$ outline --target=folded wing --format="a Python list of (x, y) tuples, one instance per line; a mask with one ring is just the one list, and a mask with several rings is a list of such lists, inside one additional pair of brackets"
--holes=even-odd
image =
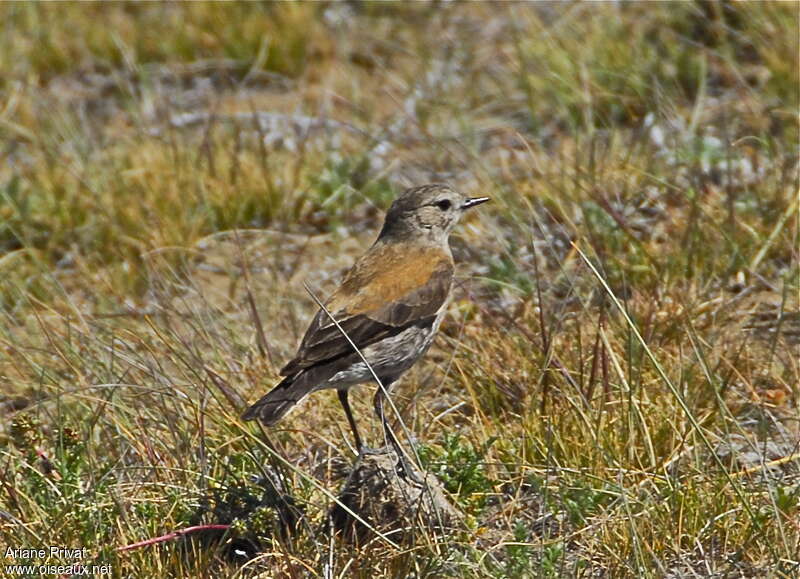
[[(353, 267), (340, 287), (324, 305), (352, 342), (360, 349), (403, 331), (410, 325), (431, 322), (447, 299), (453, 276), (453, 261), (447, 253), (431, 250), (414, 252), (404, 255), (391, 255), (391, 251), (377, 250), (369, 253)], [(324, 364), (354, 353), (353, 347), (325, 311), (319, 310), (305, 335), (295, 358), (281, 370), (281, 375), (290, 376), (317, 365)], [(375, 262), (389, 263), (393, 267), (374, 268)]]

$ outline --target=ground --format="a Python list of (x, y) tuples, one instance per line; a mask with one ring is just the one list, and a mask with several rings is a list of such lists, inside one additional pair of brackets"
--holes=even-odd
[[(798, 137), (798, 3), (736, 2), (635, 3), (295, 3), (270, 4), (2, 4), (0, 14), (0, 534), (5, 564), (105, 564), (114, 576), (547, 577), (792, 577), (800, 573), (800, 361)], [(239, 420), (241, 410), (274, 384), (316, 309), (309, 291), (323, 298), (374, 238), (393, 196), (406, 186), (446, 180), (468, 195), (492, 197), (461, 225), (451, 241), (458, 265), (456, 294), (435, 347), (397, 386), (393, 422), (424, 468), (436, 476), (463, 517), (460, 528), (444, 537), (418, 532), (402, 546), (378, 538), (356, 549), (328, 532), (326, 515), (354, 460), (347, 424), (333, 392), (318, 393), (269, 431)], [(371, 414), (371, 385), (350, 396), (363, 432), (377, 446), (381, 430)], [(124, 552), (118, 548), (198, 525), (224, 526)]]

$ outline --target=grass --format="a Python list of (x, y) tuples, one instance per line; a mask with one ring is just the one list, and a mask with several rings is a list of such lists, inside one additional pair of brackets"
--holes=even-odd
[[(115, 576), (404, 576), (513, 577), (714, 575), (792, 577), (800, 564), (800, 415), (798, 218), (798, 3), (706, 3), (665, 4), (408, 5), (380, 4), (3, 5), (0, 41), (0, 511), (0, 545), (13, 548), (88, 547), (92, 564), (110, 564)], [(463, 528), (444, 539), (419, 533), (413, 544), (393, 547), (378, 538), (357, 551), (325, 533), (325, 515), (351, 461), (348, 430), (334, 395), (320, 393), (268, 434), (239, 420), (241, 408), (273, 385), (315, 309), (302, 283), (323, 296), (371, 241), (394, 194), (407, 185), (446, 179), (467, 193), (493, 197), (451, 240), (459, 266), (458, 291), (435, 348), (401, 383), (394, 398), (427, 466), (465, 515)], [(231, 528), (123, 553), (116, 548), (201, 524), (229, 524)], [(372, 442), (379, 437), (366, 388), (352, 403)], [(45, 563), (25, 556), (2, 563)]]

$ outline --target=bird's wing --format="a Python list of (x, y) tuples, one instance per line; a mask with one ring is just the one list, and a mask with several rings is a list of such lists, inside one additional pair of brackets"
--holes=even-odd
[[(424, 322), (433, 318), (445, 302), (449, 293), (453, 275), (453, 263), (449, 253), (437, 248), (427, 248), (404, 252), (399, 251), (393, 246), (375, 246), (361, 258), (347, 274), (342, 284), (324, 305), (355, 345), (360, 349), (398, 333), (410, 325)], [(280, 371), (282, 375), (292, 375), (307, 368), (353, 353), (353, 348), (325, 311), (319, 310), (305, 335), (295, 358)]]

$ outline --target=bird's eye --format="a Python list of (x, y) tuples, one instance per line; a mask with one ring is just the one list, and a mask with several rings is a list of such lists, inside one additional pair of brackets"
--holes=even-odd
[(438, 208), (444, 211), (449, 210), (451, 207), (451, 201), (447, 199), (438, 200), (435, 204)]

